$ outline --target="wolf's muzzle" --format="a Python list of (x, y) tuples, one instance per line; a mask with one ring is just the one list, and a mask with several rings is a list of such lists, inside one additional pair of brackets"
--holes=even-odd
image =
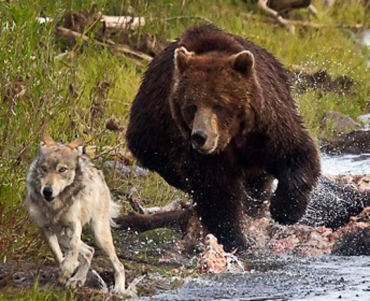
[(52, 187), (48, 187), (48, 186), (44, 188), (42, 192), (44, 197), (46, 201), (50, 201), (53, 200), (52, 194), (53, 196), (53, 191)]

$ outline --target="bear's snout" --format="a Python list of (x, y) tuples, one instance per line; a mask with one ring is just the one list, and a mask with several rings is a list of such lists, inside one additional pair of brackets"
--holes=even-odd
[(196, 131), (192, 133), (191, 138), (191, 142), (194, 149), (197, 149), (201, 147), (206, 143), (208, 136), (205, 132), (201, 131)]

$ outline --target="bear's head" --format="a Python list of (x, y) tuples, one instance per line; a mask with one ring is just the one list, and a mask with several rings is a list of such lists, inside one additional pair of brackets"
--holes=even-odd
[(256, 90), (260, 89), (255, 75), (253, 54), (249, 51), (245, 50), (235, 54), (225, 53), (218, 51), (197, 54), (188, 50), (184, 47), (180, 47), (175, 50), (174, 61), (175, 68), (174, 73), (174, 78), (170, 102), (172, 116), (184, 137), (189, 140), (193, 148), (203, 154), (219, 153), (229, 144), (232, 139), (242, 139), (242, 136), (253, 128), (255, 119), (255, 111), (253, 107), (253, 100)]

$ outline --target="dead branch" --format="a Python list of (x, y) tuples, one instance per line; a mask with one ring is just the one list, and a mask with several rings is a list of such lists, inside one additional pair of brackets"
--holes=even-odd
[(162, 207), (158, 207), (160, 206), (146, 208), (139, 197), (134, 197), (133, 194), (137, 192), (136, 189), (131, 189), (129, 194), (128, 196), (128, 200), (131, 206), (135, 212), (141, 214), (146, 215), (158, 213), (171, 212), (183, 209), (189, 209), (193, 206), (189, 203), (184, 202), (180, 199), (176, 199), (170, 203)]
[[(317, 28), (317, 29), (330, 27), (339, 28), (344, 28), (356, 30), (360, 30), (363, 29), (363, 24), (352, 24), (354, 25), (348, 24), (320, 24), (307, 21), (288, 20), (283, 18), (278, 12), (271, 8), (267, 6), (268, 0), (258, 0), (257, 4), (260, 9), (268, 15), (273, 17), (277, 22), (279, 24), (287, 28), (291, 33), (295, 33), (295, 27), (297, 26), (313, 28)], [(314, 14), (317, 13), (316, 9), (311, 5), (307, 8)], [(252, 17), (250, 14), (248, 17)]]
[(102, 46), (107, 47), (113, 51), (117, 51), (122, 52), (137, 59), (149, 62), (153, 59), (149, 56), (145, 54), (131, 49), (127, 46), (122, 44), (114, 44), (114, 42), (110, 41), (102, 42), (95, 39), (91, 40), (90, 38), (85, 35), (71, 30), (63, 27), (59, 26), (56, 31), (57, 36), (65, 38), (76, 40), (74, 41), (81, 40), (86, 43), (93, 41), (95, 43)]
[(261, 8), (260, 9), (268, 15), (272, 16), (279, 24), (285, 27), (293, 34), (295, 33), (295, 26), (289, 21), (285, 19), (276, 11), (267, 6), (267, 4), (268, 0), (258, 0), (257, 6)]
[[(283, 19), (286, 21), (290, 23), (295, 26), (298, 26), (312, 28), (316, 29), (325, 28), (340, 28), (356, 30), (361, 30), (365, 27), (364, 26), (363, 24), (321, 24), (308, 21), (289, 20)], [(244, 17), (258, 21), (262, 20), (257, 16), (250, 13), (246, 14), (243, 14)], [(267, 22), (264, 19), (263, 22)]]
[(359, 30), (363, 29), (364, 25), (362, 24), (320, 24), (311, 22), (301, 21), (289, 21), (293, 24), (297, 26), (308, 27), (320, 29), (321, 28), (343, 28), (348, 29)]
[(324, 0), (324, 6), (323, 4), (324, 11), (327, 11), (333, 8), (336, 2), (336, 0)]
[(317, 10), (311, 3), (308, 8), (309, 12), (314, 15), (317, 16)]
[(105, 150), (99, 154), (92, 158), (92, 161), (94, 161), (116, 150), (116, 149), (121, 147), (124, 143), (120, 143), (116, 145), (116, 146), (109, 148)]
[(133, 212), (127, 214), (123, 214), (116, 218), (115, 222), (117, 225), (117, 229), (122, 230), (128, 229), (139, 232), (143, 232), (159, 228), (177, 228), (182, 229), (186, 228), (187, 224), (188, 217), (191, 211), (190, 209), (182, 209), (173, 211), (165, 212), (160, 212), (146, 215)]
[(143, 17), (120, 16), (113, 16), (101, 15), (100, 21), (105, 22), (106, 29), (107, 28), (118, 28), (116, 29), (125, 28), (135, 28), (146, 25), (145, 24), (145, 18)]

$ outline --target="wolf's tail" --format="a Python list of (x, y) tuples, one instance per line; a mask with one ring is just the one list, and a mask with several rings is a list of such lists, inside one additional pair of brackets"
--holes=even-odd
[(370, 194), (366, 193), (359, 193), (356, 189), (340, 184), (334, 182), (323, 176), (321, 176), (318, 183), (313, 190), (310, 197), (310, 201), (307, 207), (306, 212), (300, 221), (301, 224), (303, 224), (316, 227), (323, 226), (334, 229), (334, 230), (346, 224), (350, 221), (350, 217), (358, 215), (362, 210), (370, 205)]

